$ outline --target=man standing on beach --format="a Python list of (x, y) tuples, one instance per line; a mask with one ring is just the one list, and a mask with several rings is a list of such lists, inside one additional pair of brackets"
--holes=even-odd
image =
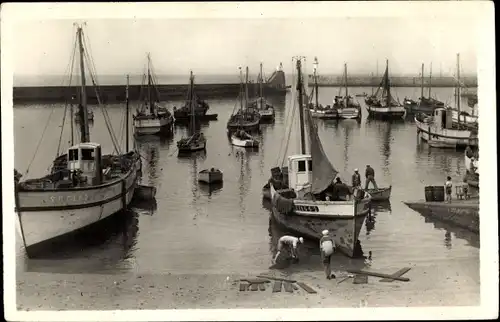
[(297, 247), (299, 243), (303, 244), (304, 241), (302, 237), (297, 238), (297, 237), (285, 235), (280, 238), (278, 242), (277, 252), (273, 260), (273, 263), (275, 263), (283, 248), (287, 247), (289, 250), (291, 254), (293, 259), (297, 259)]
[(323, 230), (322, 233), (323, 236), (320, 240), (320, 249), (322, 261), (324, 268), (325, 274), (327, 279), (336, 278), (334, 277), (336, 276), (331, 273), (331, 257), (334, 251), (335, 247), (335, 243), (333, 239), (329, 234), (329, 230)]
[(369, 165), (367, 165), (366, 168), (365, 175), (366, 179), (365, 186), (365, 190), (368, 189), (368, 186), (370, 182), (372, 183), (375, 189), (378, 189), (377, 185), (374, 178), (375, 174), (375, 172), (373, 168)]

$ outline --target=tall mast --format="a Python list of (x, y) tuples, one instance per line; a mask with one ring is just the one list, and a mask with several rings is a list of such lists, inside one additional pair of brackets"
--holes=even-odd
[(431, 86), (432, 82), (432, 61), (430, 64), (429, 84), (429, 88), (428, 91), (429, 95), (428, 93), (429, 98), (431, 98), (431, 90), (432, 84)]
[(372, 71), (371, 75), (372, 79), (371, 94), (373, 97), (374, 93), (374, 85), (373, 87), (374, 81), (374, 76)]
[(319, 105), (319, 93), (317, 80), (318, 74), (317, 76), (318, 60), (316, 56), (313, 64), (314, 70), (314, 79), (315, 85), (314, 89), (315, 95), (315, 109), (317, 109)]
[(129, 152), (129, 75), (127, 75), (126, 80), (127, 78), (126, 91), (126, 134), (126, 153)]
[(195, 122), (194, 95), (193, 90), (194, 82), (194, 78), (192, 70), (190, 73), (190, 98), (189, 98), (191, 110), (191, 134), (193, 135), (195, 132)]
[(422, 63), (421, 68), (421, 98), (424, 98), (424, 63)]
[(150, 114), (153, 114), (154, 112), (152, 101), (151, 82), (150, 63), (150, 55), (148, 52), (147, 56), (148, 64), (148, 98), (149, 108)]
[(245, 84), (245, 115), (247, 114), (248, 100), (248, 72), (249, 70), (247, 65), (246, 69)]
[(386, 85), (386, 96), (387, 94), (386, 101), (386, 106), (389, 107), (390, 107), (391, 98), (390, 89), (389, 73), (388, 60), (387, 58), (386, 61), (386, 77), (385, 81)]
[(297, 88), (299, 95), (298, 94), (299, 112), (300, 125), (301, 145), (301, 152), (302, 154), (306, 154), (305, 147), (305, 134), (304, 125), (303, 104), (303, 87), (301, 69), (301, 62), (300, 57), (298, 60), (297, 58), (297, 63), (298, 81)]
[(458, 118), (458, 123), (460, 123), (460, 84), (460, 66), (459, 61), (460, 55), (461, 54), (457, 53), (457, 88), (456, 86), (457, 94), (457, 100)]
[(259, 87), (259, 97), (263, 98), (263, 76), (262, 63), (260, 63), (260, 70)]
[(77, 29), (80, 53), (81, 84), (80, 107), (80, 114), (79, 112), (80, 117), (81, 131), (81, 142), (89, 142), (90, 140), (88, 120), (87, 104), (86, 87), (85, 79), (84, 56), (84, 50), (82, 38), (82, 28), (78, 27)]
[(241, 113), (243, 112), (243, 97), (244, 93), (243, 86), (243, 78), (242, 71), (241, 67), (239, 67), (240, 73), (240, 96), (239, 94), (240, 100), (240, 117), (238, 117), (238, 119), (241, 127), (242, 121)]
[(347, 109), (348, 99), (348, 93), (347, 76), (347, 65), (345, 62), (344, 66), (345, 82), (345, 106)]
[(71, 146), (75, 145), (74, 144), (74, 133), (73, 120), (74, 116), (73, 107), (73, 101), (70, 106), (70, 120), (71, 138)]

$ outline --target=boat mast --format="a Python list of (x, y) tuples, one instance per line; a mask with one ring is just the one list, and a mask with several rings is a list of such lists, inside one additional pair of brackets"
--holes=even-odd
[(315, 57), (313, 66), (314, 68), (314, 79), (315, 85), (314, 89), (315, 93), (315, 110), (318, 108), (319, 104), (319, 100), (318, 96), (319, 92), (318, 89), (317, 76), (318, 61), (317, 57)]
[(244, 93), (243, 86), (243, 78), (242, 71), (241, 67), (239, 67), (240, 71), (240, 96), (240, 112), (239, 123), (241, 127), (242, 121), (243, 103), (243, 97)]
[(421, 68), (421, 98), (424, 98), (424, 63), (422, 63)]
[(74, 135), (73, 120), (74, 116), (73, 107), (73, 101), (70, 106), (70, 120), (71, 137), (71, 146), (75, 145), (74, 144)]
[(79, 112), (80, 117), (81, 131), (81, 142), (89, 142), (90, 140), (88, 120), (87, 102), (86, 91), (85, 75), (84, 58), (84, 50), (82, 38), (82, 27), (78, 27), (77, 31), (78, 35), (79, 46), (80, 52), (80, 58), (81, 80), (81, 91), (79, 109), (80, 107), (80, 114)]
[(298, 91), (299, 114), (300, 124), (301, 146), (301, 152), (302, 154), (306, 154), (305, 147), (305, 134), (304, 125), (303, 104), (303, 91), (302, 93), (303, 87), (301, 69), (301, 61), (298, 57), (296, 67), (297, 65), (298, 79), (297, 89)]
[(127, 78), (126, 89), (126, 135), (126, 152), (129, 152), (129, 75), (127, 75), (126, 80)]
[(262, 99), (263, 95), (263, 78), (262, 63), (260, 63), (260, 70), (259, 87), (259, 95)]
[(460, 126), (460, 66), (459, 61), (460, 55), (461, 54), (457, 53), (457, 85), (456, 89), (457, 93), (457, 103), (458, 115), (457, 117), (458, 123)]
[(429, 95), (428, 95), (430, 99), (431, 97), (431, 90), (432, 84), (431, 86), (432, 82), (432, 61), (430, 64), (430, 68), (429, 83), (429, 87), (428, 91)]
[(148, 94), (149, 108), (150, 114), (153, 114), (154, 112), (152, 101), (151, 90), (151, 82), (150, 63), (150, 53), (147, 54), (148, 64)]
[(195, 118), (194, 99), (193, 87), (194, 85), (194, 78), (193, 73), (194, 72), (190, 71), (190, 98), (189, 98), (191, 110), (191, 134), (194, 135), (195, 131)]
[(372, 81), (371, 92), (372, 97), (374, 94), (374, 85), (373, 87), (374, 81), (374, 75), (372, 71), (371, 74)]
[(344, 66), (345, 82), (345, 106), (347, 109), (348, 105), (348, 93), (347, 76), (347, 65), (345, 62)]
[(392, 106), (390, 104), (391, 100), (389, 75), (388, 59), (386, 59), (386, 75), (385, 79), (386, 95), (387, 95), (386, 100), (386, 106), (388, 107)]
[(248, 100), (248, 72), (249, 70), (247, 65), (246, 69), (245, 84), (245, 115), (247, 114)]

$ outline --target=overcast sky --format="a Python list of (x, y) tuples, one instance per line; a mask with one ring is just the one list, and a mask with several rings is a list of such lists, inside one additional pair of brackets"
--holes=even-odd
[[(456, 64), (456, 54), (460, 52), (462, 69), (465, 74), (475, 73), (479, 18), (473, 16), (465, 17), (449, 10), (435, 15), (374, 17), (367, 16), (347, 18), (342, 16), (297, 18), (215, 18), (95, 19), (86, 19), (87, 25), (84, 29), (90, 41), (92, 53), (98, 74), (105, 75), (111, 74), (142, 73), (145, 61), (145, 53), (150, 51), (157, 74), (187, 74), (191, 68), (198, 74), (236, 74), (239, 66), (249, 65), (250, 69), (257, 70), (259, 62), (263, 62), (266, 72), (275, 68), (282, 61), (287, 72), (291, 70), (291, 56), (296, 55), (308, 56), (308, 70), (311, 70), (314, 55), (319, 58), (319, 73), (324, 74), (341, 74), (346, 61), (350, 73), (375, 73), (377, 60), (382, 73), (387, 57), (392, 74), (419, 74), (421, 62), (426, 64), (426, 75), (431, 61), (434, 75), (454, 73)], [(14, 29), (14, 75), (63, 75), (68, 63), (75, 33), (74, 19), (47, 19), (17, 22)]]

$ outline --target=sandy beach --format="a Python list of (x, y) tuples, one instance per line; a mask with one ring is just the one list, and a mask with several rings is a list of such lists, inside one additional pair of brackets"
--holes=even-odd
[[(326, 280), (321, 272), (305, 272), (288, 275), (280, 274), (277, 270), (245, 275), (182, 274), (148, 275), (126, 274), (118, 275), (84, 274), (19, 273), (17, 279), (17, 310), (56, 310), (181, 309), (202, 308), (206, 309), (229, 308), (317, 308), (332, 307), (341, 308), (364, 307), (464, 306), (480, 305), (480, 283), (478, 266), (472, 266), (465, 260), (460, 269), (454, 271), (445, 264), (414, 267), (403, 276), (410, 278), (409, 282), (395, 281), (388, 283), (380, 282), (380, 278), (368, 277), (368, 284), (353, 284), (352, 278), (338, 284), (347, 273), (342, 271), (335, 271), (338, 279)], [(239, 291), (239, 278), (254, 277), (260, 273), (280, 277), (289, 278), (306, 283), (317, 291), (317, 294), (309, 294), (300, 288), (292, 293), (282, 292), (272, 293), (272, 283), (268, 283), (265, 291)], [(390, 274), (394, 273), (400, 268), (374, 269), (369, 270)]]

